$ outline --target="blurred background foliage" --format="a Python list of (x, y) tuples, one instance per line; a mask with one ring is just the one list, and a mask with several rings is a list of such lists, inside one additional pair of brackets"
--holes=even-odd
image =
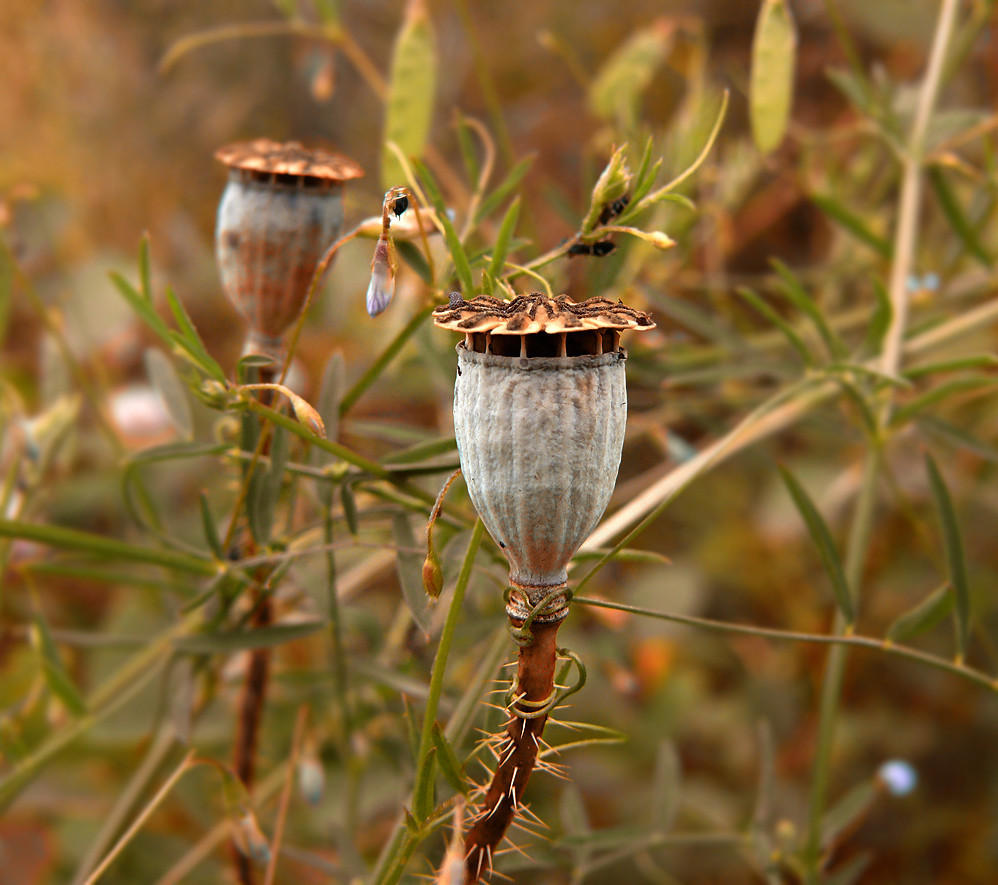
[[(459, 218), (469, 203), (454, 115), (480, 119), (497, 142), (497, 180), (529, 154), (518, 231), (539, 255), (576, 235), (597, 176), (614, 146), (629, 143), (634, 166), (648, 136), (669, 180), (700, 152), (727, 88), (730, 108), (709, 160), (683, 188), (698, 210), (665, 203), (644, 219), (679, 242), (667, 253), (631, 240), (606, 259), (570, 258), (543, 269), (556, 292), (617, 297), (652, 312), (660, 328), (632, 346), (629, 432), (611, 515), (734, 426), (768, 397), (827, 365), (876, 358), (883, 338), (877, 308), (890, 283), (904, 148), (940, 10), (931, 0), (799, 0), (791, 4), (798, 34), (789, 131), (766, 155), (752, 141), (748, 96), (758, 3), (577, 0), (503, 4), (427, 0), (437, 61), (427, 160)], [(7, 515), (155, 546), (124, 505), (121, 465), (143, 448), (178, 438), (148, 380), (144, 351), (154, 341), (108, 279), (110, 269), (133, 279), (141, 232), (148, 232), (157, 299), (168, 284), (178, 293), (211, 353), (231, 376), (242, 342), (242, 324), (219, 291), (213, 253), (214, 214), (226, 176), (211, 156), (218, 145), (255, 136), (327, 146), (356, 158), (368, 175), (346, 189), (347, 227), (380, 212), (382, 153), (384, 96), (404, 4), (390, 2), (7, 0), (0, 15), (0, 289), (3, 293), (3, 464)], [(620, 730), (627, 743), (567, 754), (569, 783), (537, 776), (528, 799), (550, 829), (505, 867), (517, 882), (797, 882), (790, 860), (805, 838), (827, 646), (732, 635), (576, 605), (562, 635), (589, 665), (589, 684), (573, 700), (569, 718)], [(192, 676), (191, 655), (179, 656), (93, 728), (72, 706), (176, 626), (207, 580), (55, 552), (23, 538), (5, 541), (0, 641), (1, 773), (7, 775), (54, 735), (68, 743), (0, 818), (0, 883), (80, 882), (113, 812), (123, 830), (182, 756), (162, 722), (205, 756), (228, 759), (242, 657), (231, 651)], [(923, 455), (931, 451), (947, 482), (965, 554), (972, 613), (967, 663), (994, 673), (998, 411), (994, 375), (998, 181), (994, 130), (998, 72), (994, 2), (963, 2), (926, 146), (933, 156), (917, 218), (920, 234), (907, 276), (913, 337), (968, 317), (967, 327), (904, 362), (958, 361), (898, 387), (861, 575), (858, 632), (876, 637), (948, 579), (947, 550)], [(864, 428), (864, 378), (849, 375), (854, 390), (806, 403), (797, 418), (704, 473), (631, 544), (669, 557), (671, 563), (611, 561), (586, 593), (649, 609), (817, 634), (832, 631), (835, 603), (817, 551), (776, 467), (786, 464), (815, 500), (842, 549), (872, 443)], [(278, 784), (300, 704), (312, 708), (304, 750), (327, 771), (319, 804), (292, 800), (278, 881), (364, 881), (413, 780), (406, 711), (421, 707), (435, 648), (400, 605), (391, 526), (395, 505), (360, 490), (360, 534), (351, 540), (338, 502), (340, 592), (353, 675), (354, 733), (343, 745), (323, 633), (279, 646), (260, 750), (261, 783)], [(827, 801), (837, 808), (827, 882), (987, 883), (998, 866), (998, 702), (989, 688), (876, 651), (849, 651)], [(354, 383), (429, 297), (418, 276), (403, 264), (393, 307), (375, 322), (363, 310), (372, 243), (346, 244), (305, 324), (294, 387), (314, 403), (329, 354), (343, 352), (346, 385)], [(450, 434), (451, 340), (424, 327), (341, 421), (339, 441), (374, 460)], [(101, 881), (152, 882), (191, 858), (191, 847), (226, 816), (216, 773), (200, 767), (184, 777)], [(219, 513), (232, 506), (238, 472), (209, 457), (142, 468), (163, 532), (191, 548), (204, 549), (198, 495), (205, 488)], [(490, 648), (502, 649), (501, 573), (486, 556), (458, 628), (444, 719)], [(325, 582), (318, 556), (294, 567), (288, 611), (313, 612)], [(788, 266), (850, 355), (836, 355), (773, 269), (773, 258)], [(244, 23), (317, 25), (325, 14), (347, 40), (239, 33)], [(892, 796), (876, 773), (888, 759), (910, 762), (919, 780), (910, 795)], [(226, 852), (215, 849), (182, 882), (219, 882), (230, 874)], [(951, 659), (953, 632), (939, 625), (911, 643)], [(452, 532), (444, 557), (445, 582), (452, 586), (468, 535)], [(218, 416), (193, 401), (193, 435), (210, 442)], [(411, 870), (428, 874), (444, 853), (441, 835)], [(232, 27), (226, 38), (176, 52), (191, 35)], [(268, 834), (275, 818), (272, 802), (259, 812)], [(495, 217), (482, 224), (483, 245), (499, 228)], [(434, 495), (441, 477), (417, 480)]]

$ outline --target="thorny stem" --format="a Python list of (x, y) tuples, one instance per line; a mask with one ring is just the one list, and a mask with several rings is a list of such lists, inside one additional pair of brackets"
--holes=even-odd
[[(557, 633), (562, 621), (551, 623), (535, 624), (531, 626), (532, 641), (520, 647), (516, 682), (517, 692), (503, 739), (497, 744), (498, 760), (492, 781), (480, 808), (465, 839), (465, 885), (476, 885), (482, 876), (491, 870), (495, 851), (512, 822), (521, 803), (526, 784), (537, 763), (541, 737), (548, 715), (529, 717), (555, 692), (554, 679), (557, 656)], [(524, 622), (511, 619), (513, 628), (521, 628)]]
[[(940, 88), (945, 61), (959, 6), (959, 0), (943, 0), (940, 10), (926, 74), (921, 87), (907, 149), (902, 158), (902, 178), (889, 287), (892, 315), (885, 339), (878, 369), (887, 376), (895, 376), (900, 370), (907, 326), (909, 294), (907, 284), (917, 244), (926, 138), (929, 124)], [(808, 829), (803, 854), (806, 884), (815, 885), (820, 881), (823, 864), (821, 833), (827, 797), (836, 724), (848, 649), (837, 645), (829, 654), (823, 681), (818, 724), (818, 743), (815, 753), (808, 818)], [(851, 531), (847, 565), (847, 579), (855, 598), (858, 593), (872, 535), (877, 479), (881, 468), (880, 441), (876, 441), (866, 461), (864, 477)], [(893, 388), (886, 387), (878, 416), (881, 428), (889, 426), (894, 410)], [(836, 613), (835, 633), (840, 634), (844, 628), (842, 614)]]

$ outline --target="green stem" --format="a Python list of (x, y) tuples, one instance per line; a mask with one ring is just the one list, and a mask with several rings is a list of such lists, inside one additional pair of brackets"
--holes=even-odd
[[(943, 0), (940, 11), (925, 77), (921, 87), (906, 152), (903, 157), (903, 168), (889, 285), (892, 316), (879, 362), (879, 369), (884, 375), (895, 376), (900, 371), (908, 322), (909, 294), (907, 284), (917, 246), (926, 137), (940, 87), (947, 52), (959, 7), (959, 0)], [(820, 882), (823, 863), (821, 836), (831, 770), (835, 731), (848, 650), (841, 645), (832, 649), (827, 660), (819, 710), (818, 738), (813, 769), (808, 816), (808, 828), (803, 854), (805, 885), (816, 885)], [(847, 576), (853, 595), (857, 597), (872, 534), (877, 482), (881, 466), (880, 441), (866, 460), (863, 483), (851, 529), (847, 566)], [(893, 414), (895, 400), (893, 387), (885, 387), (878, 417), (882, 429), (889, 425)], [(835, 634), (844, 630), (841, 616), (836, 615)]]
[[(813, 766), (808, 812), (808, 827), (803, 856), (808, 883), (818, 883), (822, 864), (822, 825), (827, 801), (836, 723), (847, 661), (848, 644), (838, 644), (829, 653), (822, 683), (818, 724), (818, 738)], [(881, 467), (881, 450), (876, 446), (868, 455), (864, 468), (863, 480), (852, 523), (845, 567), (847, 584), (856, 603), (871, 539), (876, 500), (876, 489)], [(843, 637), (847, 628), (841, 612), (837, 610), (833, 632), (835, 637)]]
[(868, 649), (916, 662), (965, 679), (979, 686), (998, 692), (998, 679), (985, 673), (952, 660), (941, 658), (919, 650), (894, 644), (891, 640), (867, 636), (840, 634), (815, 634), (734, 623), (699, 617), (670, 613), (614, 602), (592, 597), (574, 596), (571, 604), (605, 608), (686, 625), (721, 633), (754, 636), (779, 641), (789, 641)]
[[(461, 610), (466, 589), (472, 573), (475, 558), (484, 536), (484, 524), (478, 519), (473, 529), (444, 625), (432, 668), (429, 691), (417, 758), (417, 777), (412, 793), (413, 798), (420, 795), (428, 788), (428, 780), (434, 776), (435, 767), (427, 764), (427, 758), (433, 747), (432, 733), (442, 693), (447, 661)], [(410, 858), (423, 837), (422, 832), (414, 834), (406, 827), (404, 819), (398, 823), (391, 839), (382, 854), (371, 881), (379, 885), (394, 885), (399, 881)]]
[(363, 374), (341, 400), (338, 412), (342, 418), (363, 394), (377, 379), (390, 362), (395, 358), (409, 340), (418, 330), (435, 307), (431, 305), (419, 311), (394, 338), (379, 357)]

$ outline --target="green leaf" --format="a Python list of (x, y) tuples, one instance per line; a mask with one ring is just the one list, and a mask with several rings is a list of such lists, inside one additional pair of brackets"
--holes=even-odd
[(818, 306), (789, 267), (777, 259), (772, 259), (771, 263), (782, 280), (781, 290), (797, 309), (811, 320), (823, 341), (831, 357), (842, 360), (848, 353), (848, 349), (842, 340), (829, 325)]
[(397, 511), (392, 518), (393, 539), (397, 547), (397, 570), (404, 601), (409, 608), (416, 623), (428, 637), (430, 626), (429, 608), (423, 586), (422, 573), (423, 558), (420, 545), (418, 545), (408, 516), (403, 512)]
[(802, 338), (789, 322), (788, 322), (755, 292), (745, 287), (739, 287), (735, 290), (742, 297), (759, 313), (782, 332), (791, 346), (796, 352), (805, 366), (810, 367), (814, 365), (814, 361), (807, 346)]
[(992, 261), (977, 235), (976, 227), (967, 217), (957, 197), (939, 166), (931, 166), (928, 171), (928, 178), (942, 209), (954, 232), (961, 241), (965, 249), (989, 272), (992, 268)]
[(766, 154), (778, 147), (784, 137), (788, 125), (793, 95), (794, 73), (797, 40), (795, 27), (786, 0), (763, 0), (753, 39), (749, 97), (751, 126), (753, 139), (760, 152)]
[(598, 547), (580, 551), (573, 556), (572, 561), (577, 563), (598, 560), (609, 554), (609, 559), (625, 562), (661, 565), (671, 565), (672, 561), (664, 555), (654, 551), (623, 548), (616, 550), (604, 547)]
[[(632, 182), (631, 203), (636, 207), (649, 192), (654, 184), (662, 165), (662, 158), (658, 158), (654, 163), (651, 162), (654, 140), (650, 135), (646, 140), (640, 161)], [(630, 214), (626, 210), (622, 217), (628, 218)]]
[(875, 277), (872, 282), (875, 301), (875, 305), (872, 316), (868, 325), (863, 348), (868, 353), (879, 354), (882, 350), (884, 339), (893, 317), (893, 307), (886, 287), (879, 277)]
[(204, 535), (209, 547), (219, 560), (225, 560), (226, 555), (218, 529), (205, 492), (201, 491), (199, 498), (200, 510)]
[(435, 180), (423, 163), (415, 161), (413, 165), (422, 183), (428, 199), (436, 210), (438, 217), (443, 228), (444, 238), (453, 263), (455, 273), (464, 292), (469, 295), (474, 291), (474, 286), (469, 262), (465, 250), (455, 229), (447, 213), (443, 199)]
[(452, 437), (442, 438), (416, 444), (404, 450), (392, 453), (384, 457), (382, 463), (391, 468), (400, 465), (415, 464), (433, 458), (456, 451), (457, 447), (456, 440)]
[[(389, 343), (385, 349), (365, 372), (343, 396), (339, 404), (339, 417), (343, 417), (364, 393), (384, 372), (387, 367), (424, 323), (433, 311), (434, 305), (429, 305), (414, 315)], [(335, 435), (329, 435), (330, 440), (335, 440)]]
[(140, 241), (139, 256), (140, 289), (143, 296), (149, 304), (153, 304), (153, 297), (151, 279), (151, 268), (150, 245), (148, 234), (144, 233)]
[(420, 771), (416, 781), (417, 785), (422, 784), (423, 788), (413, 795), (413, 815), (418, 822), (422, 823), (428, 818), (433, 809), (434, 783), (433, 771), (435, 767), (437, 752), (435, 747), (430, 747), (420, 766)]
[(955, 595), (957, 657), (962, 660), (965, 654), (969, 632), (970, 606), (970, 595), (963, 543), (953, 503), (941, 473), (931, 455), (926, 454), (925, 458), (932, 491), (942, 528), (950, 583)]
[(489, 217), (499, 206), (502, 202), (519, 184), (530, 168), (536, 158), (536, 155), (529, 155), (516, 163), (504, 179), (489, 196), (484, 199), (480, 205), (474, 219), (476, 224)]
[[(437, 60), (434, 36), (424, 0), (408, 0), (403, 23), (395, 42), (386, 103), (385, 142), (394, 142), (405, 156), (421, 156), (425, 148), (432, 119), (437, 77)], [(405, 181), (405, 173), (392, 151), (385, 149), (382, 154), (381, 175), (382, 187), (386, 189)]]
[(193, 422), (185, 385), (181, 381), (171, 360), (159, 350), (151, 348), (145, 352), (144, 361), (151, 384), (160, 396), (171, 422), (180, 435), (188, 439), (193, 436)]
[(828, 575), (831, 581), (837, 604), (849, 627), (855, 623), (855, 613), (851, 593), (847, 583), (842, 563), (828, 527), (814, 503), (803, 487), (788, 469), (780, 466), (779, 470), (795, 504), (805, 522)]
[(671, 830), (679, 807), (680, 798), (681, 768), (679, 756), (675, 746), (671, 741), (666, 740), (659, 745), (652, 785), (652, 807), (651, 822), (656, 831), (664, 833)]
[[(339, 433), (340, 406), (344, 395), (345, 379), (345, 362), (342, 350), (337, 350), (329, 358), (324, 368), (316, 407), (326, 430), (326, 437), (334, 441), (338, 439)], [(308, 455), (317, 463), (323, 463), (329, 460), (328, 454), (317, 448), (313, 447)]]
[(313, 635), (326, 627), (326, 622), (320, 619), (304, 622), (274, 625), (252, 629), (215, 633), (201, 633), (178, 637), (173, 643), (178, 652), (191, 654), (230, 654), (238, 651), (277, 646)]
[(167, 345), (172, 348), (174, 341), (171, 331), (159, 315), (151, 303), (117, 272), (111, 272), (109, 276), (112, 282), (136, 313), (157, 336)]
[(597, 117), (615, 124), (625, 131), (632, 131), (637, 127), (641, 97), (653, 80), (655, 73), (667, 56), (671, 48), (675, 26), (669, 18), (659, 18), (651, 25), (635, 32), (617, 49), (609, 57), (599, 69), (589, 89), (589, 106)]
[(891, 625), (885, 636), (893, 642), (902, 642), (929, 631), (953, 610), (954, 594), (951, 586), (947, 583), (942, 585), (913, 607), (899, 616)]
[(998, 366), (998, 357), (989, 353), (981, 353), (907, 367), (903, 372), (904, 376), (910, 379), (914, 379), (935, 374), (973, 369), (988, 369)]
[(476, 150), (471, 128), (467, 123), (465, 115), (458, 112), (456, 120), (456, 129), (458, 141), (468, 181), (472, 188), (477, 188), (481, 171), (477, 157)]
[(415, 243), (400, 239), (394, 239), (394, 245), (397, 253), (402, 259), (419, 277), (427, 286), (433, 286), (433, 280), (431, 270), (421, 250)]
[(873, 782), (867, 781), (858, 785), (848, 792), (826, 812), (822, 820), (821, 841), (822, 846), (827, 847), (833, 844), (840, 835), (849, 830), (851, 826), (863, 817), (876, 797), (876, 788)]
[(215, 360), (210, 357), (185, 308), (171, 287), (166, 287), (166, 299), (180, 332), (173, 333), (174, 341), (183, 349), (194, 364), (208, 375), (223, 383), (227, 380), (225, 373)]
[(944, 382), (930, 389), (896, 411), (893, 416), (891, 422), (891, 427), (901, 427), (914, 417), (918, 416), (929, 407), (945, 401), (958, 394), (971, 391), (992, 387), (997, 383), (994, 377), (985, 375), (969, 375)]
[(355, 495), (351, 484), (347, 482), (343, 482), (340, 486), (340, 496), (345, 519), (349, 532), (356, 537), (359, 530), (358, 514)]
[(463, 773), (463, 768), (448, 740), (441, 730), (438, 722), (433, 722), (432, 737), (436, 753), (436, 757), (442, 773), (450, 786), (461, 795), (468, 796), (470, 789)]
[(32, 641), (39, 655), (46, 684), (50, 692), (61, 701), (68, 711), (77, 718), (84, 716), (87, 712), (86, 704), (67, 673), (44, 618), (39, 615), (33, 619), (31, 630)]
[(506, 257), (512, 235), (515, 229), (518, 218), (520, 205), (520, 200), (518, 196), (510, 205), (505, 215), (495, 242), (492, 253), (492, 258), (488, 271), (493, 280), (497, 280), (503, 275)]
[(61, 549), (87, 553), (102, 559), (141, 562), (205, 576), (217, 575), (217, 565), (210, 559), (197, 557), (172, 550), (137, 546), (105, 536), (67, 528), (4, 519), (0, 519), (0, 537), (15, 538), (31, 541)]
[(860, 241), (872, 248), (883, 258), (887, 260), (891, 259), (893, 250), (889, 242), (873, 232), (859, 215), (850, 210), (830, 196), (817, 194), (812, 194), (811, 199), (820, 210)]

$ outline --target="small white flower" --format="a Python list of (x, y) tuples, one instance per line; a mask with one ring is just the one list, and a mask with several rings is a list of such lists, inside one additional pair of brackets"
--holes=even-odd
[(880, 766), (876, 775), (884, 787), (891, 795), (899, 797), (908, 795), (914, 790), (918, 782), (918, 773), (911, 764), (903, 760), (896, 759), (887, 761)]

